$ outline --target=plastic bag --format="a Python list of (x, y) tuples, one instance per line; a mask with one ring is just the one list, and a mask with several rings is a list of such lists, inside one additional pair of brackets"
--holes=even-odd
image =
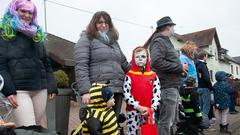
[[(13, 110), (13, 108), (10, 103), (4, 95), (0, 92), (0, 121), (9, 121), (11, 118), (11, 114)], [(4, 81), (1, 75), (0, 76), (0, 91), (1, 91), (4, 85)]]
[(153, 117), (153, 111), (151, 109), (150, 107), (148, 110), (149, 115), (148, 120), (147, 119), (145, 124), (141, 125), (141, 135), (158, 135), (157, 130), (157, 128), (154, 122)]
[(9, 121), (11, 119), (12, 115), (13, 108), (12, 106), (5, 96), (1, 93), (0, 94), (0, 120), (7, 121)]

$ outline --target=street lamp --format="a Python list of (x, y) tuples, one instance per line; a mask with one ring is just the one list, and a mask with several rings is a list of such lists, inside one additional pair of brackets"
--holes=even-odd
[(45, 27), (45, 31), (47, 34), (47, 21), (46, 8), (46, 1), (48, 0), (43, 0), (44, 4), (44, 15)]

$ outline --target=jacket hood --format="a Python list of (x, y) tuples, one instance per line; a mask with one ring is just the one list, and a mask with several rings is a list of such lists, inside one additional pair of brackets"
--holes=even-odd
[(197, 59), (194, 61), (196, 69), (201, 63), (207, 65), (207, 63), (206, 62), (202, 60)]
[(195, 64), (197, 68), (197, 64), (198, 65), (202, 62), (198, 60), (195, 60)]
[[(139, 46), (135, 48), (132, 52), (131, 68), (130, 70), (132, 71), (139, 72), (140, 71), (137, 65), (136, 64), (134, 57), (134, 53), (136, 49), (140, 48), (144, 48), (141, 46)], [(149, 56), (148, 51), (146, 51), (147, 53), (147, 58), (145, 68), (144, 72), (145, 71), (146, 72), (150, 72), (151, 71), (150, 66)]]
[(219, 82), (221, 81), (225, 81), (227, 78), (227, 73), (223, 71), (217, 71), (215, 75), (215, 79)]
[(107, 104), (104, 100), (102, 94), (102, 88), (107, 87), (107, 85), (105, 84), (94, 83), (90, 89), (90, 102), (87, 106), (91, 108), (92, 109), (99, 110), (103, 111), (109, 108), (108, 106), (107, 108)]

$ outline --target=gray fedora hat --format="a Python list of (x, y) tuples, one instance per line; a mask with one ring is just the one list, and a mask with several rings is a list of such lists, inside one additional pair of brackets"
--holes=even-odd
[(157, 21), (157, 28), (160, 28), (167, 25), (176, 25), (176, 24), (172, 22), (171, 18), (168, 16), (166, 16), (162, 18)]

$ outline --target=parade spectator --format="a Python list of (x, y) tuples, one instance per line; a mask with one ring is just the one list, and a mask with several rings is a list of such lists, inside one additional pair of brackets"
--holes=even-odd
[(114, 112), (112, 107), (115, 105), (114, 94), (113, 92), (106, 84), (94, 83), (90, 89), (89, 91), (90, 95), (90, 102), (87, 106), (80, 109), (80, 113), (79, 115), (81, 122), (80, 126), (73, 132), (73, 135), (105, 135), (119, 135), (117, 120), (115, 112)]
[(180, 78), (181, 73), (186, 72), (188, 68), (187, 64), (181, 64), (178, 54), (170, 40), (170, 37), (174, 35), (174, 29), (175, 23), (173, 23), (170, 17), (168, 16), (162, 18), (157, 21), (157, 28), (156, 30), (144, 46), (149, 46), (152, 70), (156, 73), (161, 83), (161, 99), (160, 103), (158, 123), (157, 122), (158, 130), (158, 135), (170, 135), (171, 127), (174, 127), (172, 132), (176, 132), (176, 127), (173, 126), (176, 124), (176, 116), (178, 112), (177, 110), (179, 95), (179, 89), (181, 82), (181, 76)]
[(233, 90), (230, 97), (231, 100), (229, 108), (229, 113), (232, 114), (237, 114), (238, 112), (235, 107), (237, 94), (236, 81), (235, 82), (234, 78), (232, 74), (227, 74), (228, 79), (227, 79), (231, 86)]
[(57, 88), (54, 79), (49, 59), (47, 55), (46, 50), (44, 46), (45, 34), (37, 22), (37, 9), (34, 3), (29, 0), (12, 0), (9, 6), (7, 11), (4, 15), (0, 25), (0, 74), (3, 76), (5, 84), (1, 92), (5, 95), (14, 108), (13, 114), (15, 122), (17, 126), (28, 126), (33, 125), (40, 124), (40, 121), (44, 115), (47, 101), (47, 95), (51, 100), (57, 93)]
[(193, 84), (197, 85), (198, 81), (196, 67), (195, 68), (194, 58), (197, 48), (196, 44), (194, 42), (190, 41), (186, 41), (183, 45), (183, 47), (179, 50), (181, 51), (180, 54), (180, 59), (182, 64), (185, 64), (185, 62), (188, 66), (188, 71), (185, 76), (182, 77), (190, 77), (195, 78), (196, 82)]
[(200, 106), (203, 113), (203, 120), (202, 124), (201, 124), (203, 128), (209, 128), (210, 126), (208, 115), (210, 110), (211, 95), (210, 91), (212, 91), (213, 90), (212, 85), (210, 78), (209, 71), (207, 65), (208, 54), (206, 51), (202, 50), (200, 50), (197, 55), (197, 60), (196, 58), (195, 65), (197, 70), (198, 80), (198, 90), (197, 90), (199, 94)]
[(133, 51), (132, 56), (131, 67), (130, 71), (126, 74), (125, 78), (124, 87), (124, 94), (125, 100), (127, 104), (127, 109), (126, 116), (127, 114), (126, 124), (127, 128), (126, 133), (126, 135), (140, 135), (140, 129), (141, 125), (148, 123), (148, 109), (152, 109), (154, 113), (154, 111), (156, 111), (159, 104), (161, 91), (160, 90), (160, 83), (158, 78), (155, 73), (150, 70), (150, 65), (148, 53), (146, 49), (142, 47), (138, 47)]
[[(202, 113), (199, 104), (199, 97), (197, 91), (196, 92), (197, 87), (195, 87), (196, 83), (196, 78), (192, 77), (187, 77), (185, 81), (184, 79), (184, 83), (180, 90), (180, 94), (181, 96), (183, 108), (185, 116), (185, 121), (184, 125), (182, 125), (183, 130), (183, 134), (188, 135), (199, 135), (199, 133), (202, 133), (201, 126), (200, 128), (200, 123), (202, 119)], [(186, 126), (187, 125), (189, 126)]]
[(231, 101), (230, 96), (232, 92), (233, 91), (231, 86), (227, 80), (227, 73), (223, 71), (217, 71), (215, 75), (216, 82), (213, 87), (214, 91), (214, 95), (216, 104), (216, 108), (218, 111), (220, 127), (220, 132), (223, 133), (231, 133), (228, 129), (228, 125), (227, 118), (229, 110), (230, 103)]
[(85, 32), (82, 33), (80, 38), (75, 46), (74, 51), (74, 59), (76, 64), (75, 69), (77, 86), (82, 99), (83, 104), (88, 104), (90, 99), (89, 89), (90, 89), (92, 83), (96, 82), (106, 84), (112, 89), (114, 93), (114, 97), (116, 105), (114, 106), (114, 110), (117, 116), (120, 114), (123, 97), (123, 86), (125, 73), (129, 70), (130, 66), (117, 41), (119, 36), (117, 31), (113, 24), (110, 16), (107, 12), (103, 11), (99, 11), (94, 14), (90, 22), (87, 27)]

